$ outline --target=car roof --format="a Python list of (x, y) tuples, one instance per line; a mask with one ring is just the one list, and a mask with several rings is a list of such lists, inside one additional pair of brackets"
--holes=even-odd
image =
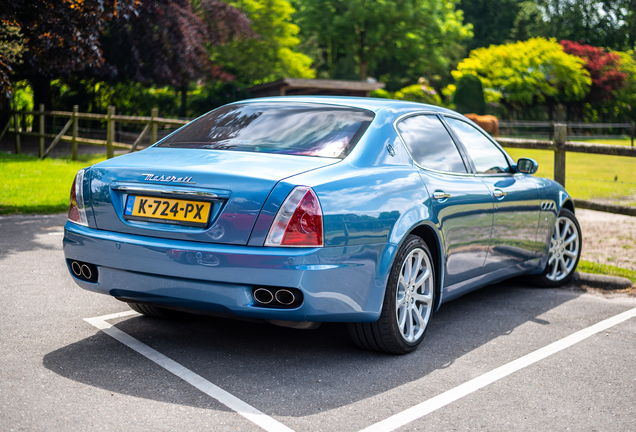
[(283, 101), (307, 103), (315, 103), (336, 105), (364, 109), (372, 111), (376, 113), (384, 109), (392, 109), (401, 111), (406, 110), (433, 111), (451, 114), (458, 114), (453, 111), (439, 106), (407, 101), (396, 100), (380, 98), (341, 96), (276, 96), (274, 97), (268, 97), (249, 99), (233, 102), (235, 104), (266, 102), (279, 102)]

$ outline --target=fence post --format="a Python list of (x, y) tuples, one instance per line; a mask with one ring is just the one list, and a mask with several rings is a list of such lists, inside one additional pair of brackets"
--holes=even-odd
[(565, 143), (567, 140), (567, 125), (563, 124), (555, 124), (554, 129), (554, 142), (555, 146), (554, 157), (554, 180), (565, 187), (566, 171), (566, 160)]
[(20, 116), (18, 111), (16, 107), (16, 109), (14, 115), (14, 119), (15, 141), (15, 152), (16, 154), (20, 154), (21, 150), (20, 131)]
[(151, 115), (152, 120), (151, 121), (151, 130), (150, 141), (150, 145), (153, 145), (157, 140), (157, 135), (158, 127), (157, 123), (155, 123), (154, 119), (159, 116), (158, 115), (158, 108), (154, 107), (156, 108), (152, 108)]
[(113, 151), (113, 143), (115, 128), (115, 121), (110, 118), (115, 114), (115, 106), (108, 106), (107, 121), (107, 158), (111, 158), (114, 156)]
[(78, 124), (78, 116), (77, 118), (78, 110), (78, 105), (74, 105), (73, 110), (72, 121), (73, 119), (72, 128), (72, 160), (75, 161), (77, 160), (77, 146)]
[(39, 107), (39, 150), (38, 154), (40, 159), (42, 159), (44, 154), (45, 136), (44, 138), (45, 128), (45, 113), (44, 115), (45, 108), (44, 104), (40, 104)]

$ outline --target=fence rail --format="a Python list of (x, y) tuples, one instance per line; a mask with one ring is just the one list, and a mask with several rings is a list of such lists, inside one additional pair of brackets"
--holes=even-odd
[[(553, 139), (554, 128), (557, 123), (549, 121), (513, 121), (499, 120), (499, 126), (501, 131), (511, 135), (515, 135), (515, 129), (535, 129), (533, 132), (525, 132), (520, 134), (544, 135), (548, 135), (549, 139)], [(574, 131), (578, 129), (579, 134), (582, 138), (583, 129), (623, 129), (629, 131), (629, 135), (631, 142), (631, 146), (634, 147), (634, 139), (636, 135), (636, 125), (634, 122), (630, 123), (590, 123), (573, 122), (565, 124), (568, 130), (575, 135)], [(536, 129), (547, 129), (547, 132), (538, 132)], [(585, 132), (585, 136), (589, 136), (589, 132)], [(600, 137), (597, 134), (596, 138)]]
[[(607, 128), (621, 128), (630, 129), (634, 127), (634, 123), (591, 123), (574, 122), (565, 124), (569, 128), (596, 128), (600, 129)], [(499, 120), (500, 126), (507, 127), (551, 127), (557, 123), (547, 121), (513, 121)]]
[[(78, 106), (74, 106), (72, 112), (66, 111), (46, 111), (41, 104), (38, 111), (29, 111), (25, 110), (19, 111), (1, 111), (5, 114), (9, 114), (9, 119), (0, 131), (0, 140), (7, 132), (15, 134), (15, 150), (18, 155), (21, 151), (21, 136), (39, 137), (39, 157), (45, 159), (60, 141), (72, 142), (72, 160), (77, 160), (77, 144), (105, 146), (108, 158), (113, 158), (115, 149), (123, 149), (131, 152), (136, 150), (144, 137), (149, 133), (151, 144), (157, 141), (158, 126), (181, 126), (187, 124), (189, 120), (162, 118), (158, 116), (158, 109), (153, 107), (151, 116), (128, 116), (115, 114), (115, 107), (109, 105), (107, 114), (79, 113)], [(106, 121), (106, 129), (107, 135), (106, 140), (80, 137), (78, 133), (78, 120)], [(117, 122), (122, 123), (145, 124), (145, 126), (132, 144), (124, 143), (115, 141), (115, 126)], [(59, 133), (55, 134), (45, 132), (46, 116), (54, 118), (69, 118)], [(35, 126), (35, 117), (39, 118), (39, 128), (38, 132), (22, 130), (20, 124), (27, 124), (23, 119), (27, 116), (33, 116), (33, 125)], [(45, 148), (46, 138), (54, 140)], [(71, 135), (65, 134), (71, 128)]]
[[(108, 159), (113, 157), (113, 149), (123, 149), (132, 152), (137, 149), (142, 139), (149, 133), (151, 144), (157, 141), (157, 126), (181, 126), (187, 124), (189, 120), (163, 118), (158, 116), (158, 109), (153, 107), (151, 116), (134, 116), (116, 115), (114, 106), (109, 107), (107, 114), (78, 113), (78, 107), (74, 106), (73, 111), (45, 111), (41, 104), (39, 111), (1, 111), (10, 114), (9, 119), (0, 131), (0, 140), (7, 132), (14, 133), (16, 153), (20, 153), (20, 136), (39, 137), (39, 157), (46, 158), (59, 141), (72, 142), (72, 159), (77, 160), (77, 144), (106, 146)], [(554, 140), (544, 140), (513, 138), (495, 138), (504, 147), (547, 150), (554, 152), (554, 179), (565, 187), (566, 152), (571, 152), (632, 157), (636, 157), (636, 148), (627, 146), (598, 144), (567, 140), (567, 128), (572, 125), (544, 122), (553, 128)], [(106, 121), (107, 140), (80, 137), (78, 133), (78, 123), (79, 119)], [(584, 200), (575, 200), (575, 204), (580, 208), (596, 210), (625, 215), (636, 216), (636, 207), (608, 204)], [(132, 144), (114, 141), (116, 122), (127, 123), (146, 124)], [(69, 119), (58, 134), (45, 133), (45, 116), (65, 118)], [(39, 117), (39, 132), (22, 131), (20, 127), (20, 118), (32, 114), (35, 123), (35, 117)], [(45, 150), (45, 139), (54, 139)], [(65, 134), (71, 128), (71, 135)], [(15, 128), (10, 128), (12, 121)], [(626, 128), (632, 124), (624, 124)], [(534, 124), (542, 122), (531, 122)]]
[[(566, 157), (566, 152), (571, 152), (606, 155), (636, 157), (636, 148), (627, 146), (599, 144), (571, 141), (567, 141), (567, 124), (554, 124), (554, 140), (539, 140), (512, 138), (494, 138), (504, 147), (549, 150), (554, 152), (554, 180), (565, 187)], [(575, 199), (575, 204), (580, 208), (588, 209), (632, 216), (636, 216), (636, 207), (608, 204), (585, 200), (579, 200)]]

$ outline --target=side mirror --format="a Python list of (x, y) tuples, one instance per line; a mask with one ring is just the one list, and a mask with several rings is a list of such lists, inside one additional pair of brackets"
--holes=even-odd
[(517, 163), (517, 171), (521, 173), (529, 174), (533, 174), (537, 172), (538, 168), (538, 164), (535, 160), (528, 158), (520, 158)]

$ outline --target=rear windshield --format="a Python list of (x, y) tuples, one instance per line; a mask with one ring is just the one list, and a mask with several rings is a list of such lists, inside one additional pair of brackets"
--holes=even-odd
[(328, 105), (305, 103), (269, 102), (267, 103), (249, 103), (228, 105), (217, 109), (192, 122), (160, 142), (159, 147), (188, 148), (272, 153), (337, 158), (344, 158), (349, 154), (374, 118), (374, 114), (366, 110)]

